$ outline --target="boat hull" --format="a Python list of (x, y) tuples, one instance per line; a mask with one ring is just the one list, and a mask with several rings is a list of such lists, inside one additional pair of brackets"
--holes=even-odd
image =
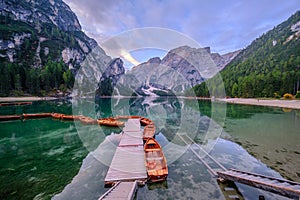
[(143, 141), (145, 142), (150, 138), (154, 138), (155, 133), (156, 129), (154, 125), (155, 124), (151, 124), (146, 126), (145, 127), (143, 133)]
[(158, 142), (153, 138), (149, 138), (146, 142), (144, 146), (145, 156), (145, 164), (147, 172), (149, 182), (160, 182), (166, 180), (168, 175), (168, 171), (167, 162), (162, 150), (162, 149)]
[(154, 124), (153, 121), (147, 118), (141, 118), (140, 121), (141, 125), (144, 126), (150, 125)]
[(167, 178), (168, 174), (164, 174), (162, 175), (148, 175), (148, 181), (152, 183), (165, 181)]

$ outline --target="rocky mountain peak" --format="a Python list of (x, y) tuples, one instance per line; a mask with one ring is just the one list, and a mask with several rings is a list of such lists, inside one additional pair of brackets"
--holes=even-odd
[(220, 71), (226, 67), (226, 65), (227, 65), (239, 54), (241, 50), (236, 50), (238, 51), (231, 52), (221, 55), (218, 53), (213, 53), (212, 52), (211, 57), (215, 63), (217, 67)]
[(161, 59), (158, 57), (152, 57), (154, 58), (150, 58), (147, 62), (149, 63), (156, 64), (160, 64), (161, 63)]
[(115, 58), (110, 62), (105, 70), (102, 75), (101, 81), (105, 79), (105, 78), (109, 78), (112, 79), (113, 83), (113, 85), (116, 85), (117, 80), (118, 82), (119, 77), (125, 73), (125, 69), (123, 65), (124, 64), (122, 60), (119, 58)]
[(9, 29), (0, 29), (0, 48), (1, 52), (0, 56), (0, 60), (4, 62), (16, 63), (22, 65), (27, 65), (33, 67), (41, 67), (51, 59), (51, 61), (58, 62), (63, 61), (71, 69), (76, 72), (85, 58), (87, 54), (91, 52), (97, 45), (96, 41), (90, 38), (83, 33), (79, 22), (77, 18), (68, 5), (61, 0), (6, 0), (4, 1), (0, 1), (0, 22), (5, 26), (9, 27)]
[(60, 30), (67, 31), (81, 31), (81, 27), (79, 22), (75, 14), (71, 11), (70, 7), (61, 0), (7, 0), (3, 1), (0, 1), (0, 11), (1, 15), (10, 15), (14, 20), (18, 20), (39, 26), (42, 23), (50, 23), (56, 25)]

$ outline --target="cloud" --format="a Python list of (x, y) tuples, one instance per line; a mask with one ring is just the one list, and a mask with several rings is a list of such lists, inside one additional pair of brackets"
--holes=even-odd
[(136, 66), (140, 64), (140, 62), (135, 59), (131, 54), (126, 51), (122, 50), (121, 53), (121, 57), (134, 66)]
[(90, 0), (86, 1), (80, 0), (64, 0), (77, 15), (85, 32), (99, 41), (106, 39), (114, 35), (133, 28), (154, 27), (170, 28), (188, 35), (196, 40), (203, 46), (211, 46), (213, 51), (224, 53), (246, 47), (251, 41), (285, 20), (299, 8), (300, 4), (299, 0), (290, 0), (286, 1), (276, 0), (255, 0), (251, 1), (231, 0), (226, 1), (218, 0), (205, 1), (193, 0), (188, 1), (180, 0), (132, 0), (128, 1), (116, 0)]

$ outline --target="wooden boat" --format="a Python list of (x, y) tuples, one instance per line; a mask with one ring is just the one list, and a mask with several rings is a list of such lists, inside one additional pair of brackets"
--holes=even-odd
[(52, 113), (42, 113), (28, 114), (23, 113), (23, 117), (24, 119), (33, 118), (43, 118), (52, 117)]
[(99, 125), (105, 126), (116, 127), (124, 126), (125, 123), (117, 120), (113, 118), (101, 118), (103, 119), (99, 119), (97, 120)]
[(167, 162), (160, 145), (159, 144), (155, 139), (151, 138), (149, 138), (146, 142), (144, 146), (145, 156), (145, 164), (149, 181), (153, 182), (157, 182), (166, 180), (168, 173)]
[(51, 114), (52, 118), (57, 119), (61, 119), (63, 114), (59, 113), (53, 113)]
[(144, 127), (143, 136), (143, 140), (146, 141), (148, 140), (146, 139), (153, 138), (155, 134), (156, 128), (154, 124), (149, 124), (151, 125), (148, 125)]
[(64, 115), (64, 114), (60, 117), (64, 120), (69, 120), (74, 121), (81, 120), (79, 119), (83, 117), (84, 116), (72, 115)]
[(21, 119), (21, 115), (7, 115), (5, 116), (0, 116), (0, 121), (5, 121), (20, 120)]
[(91, 125), (98, 124), (97, 120), (93, 119), (89, 117), (88, 117), (83, 116), (78, 119), (80, 120), (82, 124), (89, 125)]
[(154, 124), (153, 121), (147, 118), (144, 118), (144, 117), (140, 119), (140, 122), (142, 126), (146, 126), (152, 124)]

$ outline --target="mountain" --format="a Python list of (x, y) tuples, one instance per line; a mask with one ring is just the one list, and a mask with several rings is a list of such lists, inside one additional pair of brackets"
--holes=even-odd
[(124, 90), (124, 86), (130, 88), (124, 91), (131, 91), (128, 93), (135, 93), (142, 96), (152, 96), (177, 95), (183, 95), (185, 91), (211, 77), (221, 69), (237, 55), (238, 51), (222, 56), (215, 53), (211, 54), (209, 47), (196, 49), (188, 46), (182, 46), (169, 51), (165, 57), (161, 59), (157, 57), (150, 59), (146, 62), (134, 67), (125, 74), (120, 80), (118, 94), (123, 95), (129, 95), (121, 92)]
[[(221, 73), (224, 83), (227, 95), (234, 97), (280, 97), (286, 93), (296, 94), (300, 86), (299, 82), (300, 78), (300, 11), (298, 11), (288, 19), (252, 42), (249, 46), (241, 51), (226, 67)], [(195, 88), (197, 95), (202, 96), (208, 93), (203, 85)]]
[(98, 82), (98, 86), (96, 92), (96, 97), (105, 96), (111, 96), (113, 92), (113, 90), (119, 80), (125, 73), (125, 68), (124, 68), (122, 59), (118, 58), (116, 58), (111, 61), (111, 62), (107, 64), (107, 68), (104, 70), (99, 81), (96, 82)]
[(71, 88), (73, 84), (75, 74), (86, 57), (97, 45), (96, 41), (90, 38), (83, 33), (77, 17), (71, 10), (68, 5), (61, 0), (6, 0), (0, 2), (0, 61), (1, 65), (0, 72), (1, 76), (0, 91), (0, 96), (15, 95), (21, 95), (25, 93), (42, 95), (48, 93), (54, 89), (64, 89)]
[[(96, 91), (96, 96), (111, 95), (115, 90), (116, 95), (139, 95), (143, 96), (182, 95), (185, 91), (209, 78), (222, 69), (237, 55), (239, 51), (223, 55), (210, 52), (210, 47), (197, 49), (186, 46), (179, 47), (170, 51), (163, 59), (157, 58), (152, 58), (126, 73), (123, 65), (123, 61), (119, 58), (112, 59), (100, 48), (94, 40), (88, 37), (82, 32), (80, 24), (76, 16), (62, 0), (6, 0), (0, 2), (0, 61), (1, 65), (0, 72), (0, 96), (45, 95), (55, 95), (63, 93), (69, 93), (73, 89), (73, 96), (88, 96)], [(74, 91), (73, 86), (76, 74), (78, 81)], [(90, 92), (89, 87), (96, 90)], [(84, 66), (84, 70), (79, 70)]]
[(224, 69), (237, 55), (242, 51), (240, 50), (236, 50), (238, 51), (231, 52), (221, 55), (218, 53), (211, 53), (212, 60), (214, 61), (216, 65), (219, 70), (220, 71)]

